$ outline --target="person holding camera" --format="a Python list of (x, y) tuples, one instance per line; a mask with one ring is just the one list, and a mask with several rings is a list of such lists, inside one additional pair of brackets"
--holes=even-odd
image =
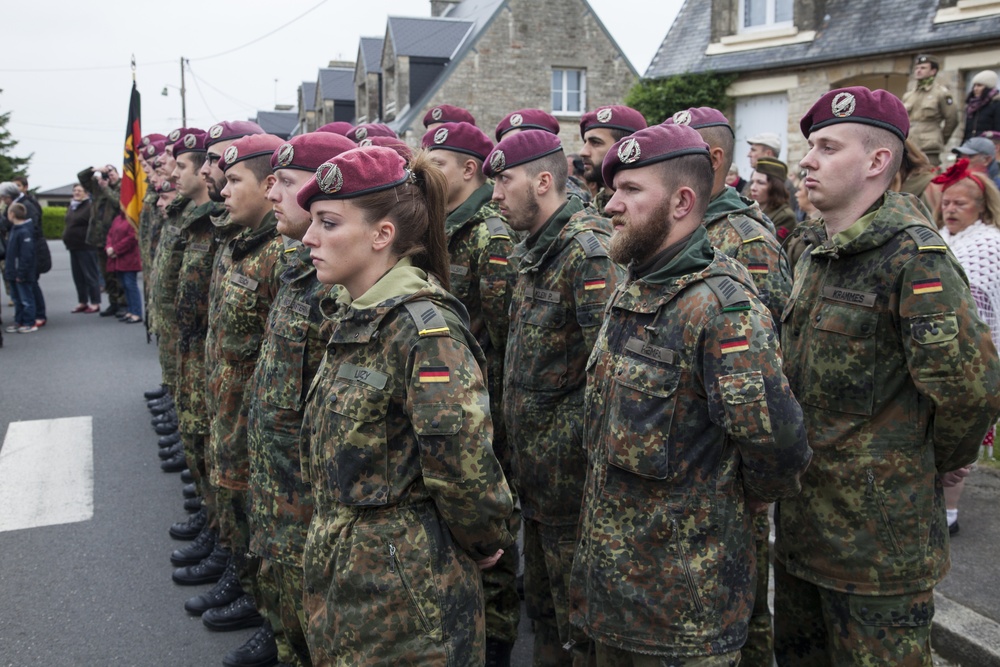
[(89, 167), (78, 173), (78, 182), (91, 196), (91, 214), (86, 237), (87, 244), (98, 249), (97, 255), (99, 268), (104, 279), (105, 290), (109, 299), (109, 306), (100, 313), (102, 317), (126, 313), (124, 290), (113, 270), (109, 272), (107, 266), (106, 244), (108, 232), (120, 208), (120, 177), (114, 166), (109, 164), (102, 167)]

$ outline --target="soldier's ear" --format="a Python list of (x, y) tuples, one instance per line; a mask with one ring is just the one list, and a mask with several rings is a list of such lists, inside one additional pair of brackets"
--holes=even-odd
[(476, 179), (481, 173), (481, 163), (471, 157), (468, 158), (463, 161), (463, 170), (462, 174), (464, 180), (468, 181)]
[(868, 174), (869, 178), (881, 178), (885, 177), (887, 171), (890, 170), (894, 161), (892, 151), (887, 147), (879, 147), (874, 149), (869, 153)]

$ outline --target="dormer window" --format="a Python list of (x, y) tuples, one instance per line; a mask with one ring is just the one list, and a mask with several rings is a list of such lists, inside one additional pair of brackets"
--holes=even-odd
[(739, 0), (740, 16), (740, 32), (744, 32), (793, 26), (793, 0)]

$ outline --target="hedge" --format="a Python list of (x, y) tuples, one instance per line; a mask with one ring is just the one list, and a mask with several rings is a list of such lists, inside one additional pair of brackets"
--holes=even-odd
[(53, 240), (61, 239), (64, 229), (65, 219), (68, 207), (43, 207), (42, 212), (42, 225), (43, 233), (46, 239)]

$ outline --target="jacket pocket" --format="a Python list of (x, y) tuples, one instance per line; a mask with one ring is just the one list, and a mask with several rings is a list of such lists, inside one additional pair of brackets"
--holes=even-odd
[(308, 322), (292, 320), (281, 316), (274, 317), (275, 310), (272, 312), (270, 349), (260, 357), (257, 364), (262, 365), (263, 379), (268, 385), (265, 389), (265, 403), (287, 410), (301, 410), (303, 404), (304, 376), (308, 328)]
[(809, 349), (807, 366), (804, 370), (804, 391), (800, 402), (826, 410), (868, 416), (873, 413), (877, 356), (877, 334), (880, 314), (870, 310), (823, 302), (813, 318), (814, 336)]
[(464, 421), (464, 411), (461, 405), (432, 404), (418, 406), (413, 410), (412, 424), (423, 451), (422, 460), (423, 476), (454, 484), (460, 484), (464, 481), (461, 432)]
[(523, 304), (519, 314), (521, 331), (515, 348), (509, 348), (515, 353), (508, 356), (508, 365), (518, 386), (536, 390), (551, 390), (566, 387), (568, 370), (566, 331), (567, 313), (563, 306), (529, 299)]
[(327, 409), (326, 424), (314, 437), (322, 438), (323, 459), (314, 463), (324, 470), (333, 494), (341, 503), (349, 505), (383, 505), (388, 503), (390, 487), (386, 420), (390, 394), (371, 387), (335, 380), (324, 400)]
[(608, 463), (617, 468), (648, 479), (665, 480), (671, 475), (671, 429), (681, 369), (674, 367), (659, 367), (639, 362), (628, 357), (621, 357), (614, 368), (614, 383), (609, 401), (609, 412), (606, 430), (608, 434)]
[(909, 319), (910, 335), (926, 358), (929, 363), (919, 364), (918, 378), (923, 381), (933, 381), (953, 379), (961, 375), (961, 357), (958, 336), (959, 327), (957, 318), (954, 312), (917, 316)]
[(763, 376), (759, 370), (719, 377), (720, 388), (726, 415), (726, 430), (729, 435), (739, 441), (758, 443), (772, 441), (772, 430), (767, 403)]

